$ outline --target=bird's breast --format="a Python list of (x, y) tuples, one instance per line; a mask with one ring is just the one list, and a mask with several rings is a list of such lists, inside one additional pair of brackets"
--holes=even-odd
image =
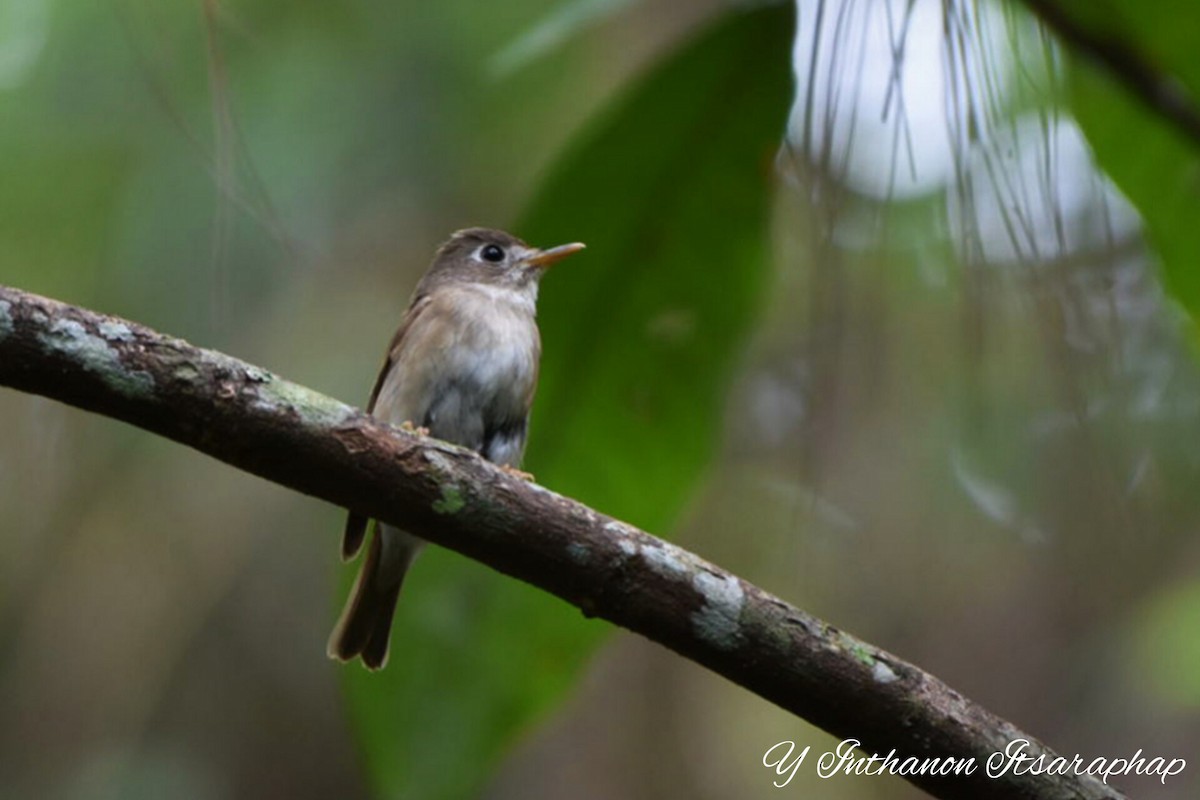
[(457, 332), (447, 354), (452, 373), (491, 394), (511, 393), (522, 399), (531, 393), (540, 354), (540, 343), (532, 303), (513, 292), (467, 290), (456, 301), (459, 323), (456, 327)]
[(521, 431), (521, 440), (536, 386), (541, 345), (534, 315), (534, 298), (527, 294), (490, 288), (446, 287), (429, 298), (429, 302), (395, 354), (392, 367), (382, 385), (374, 413), (394, 423), (410, 420), (429, 428), (435, 436), (480, 450), (497, 430)]

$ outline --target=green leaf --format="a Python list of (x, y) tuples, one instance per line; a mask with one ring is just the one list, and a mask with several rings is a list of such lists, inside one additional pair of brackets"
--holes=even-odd
[[(1103, 168), (1137, 207), (1145, 222), (1150, 242), (1160, 257), (1167, 287), (1196, 319), (1200, 313), (1200, 229), (1196, 222), (1196, 210), (1200, 205), (1200, 148), (1133, 96), (1102, 67), (1078, 55), (1071, 56), (1071, 98), (1074, 111)], [(1130, 0), (1109, 0), (1101, 10), (1079, 0), (1070, 5), (1078, 20), (1102, 40), (1121, 43), (1145, 56), (1193, 106), (1200, 104), (1200, 60), (1192, 34), (1200, 24), (1200, 4), (1148, 4)]]
[(1200, 622), (1200, 582), (1169, 584), (1150, 597), (1134, 615), (1128, 630), (1128, 640), (1125, 647), (1130, 672), (1149, 693), (1164, 702), (1192, 709), (1200, 708), (1200, 673), (1193, 668), (1200, 660), (1200, 640), (1196, 635)]
[[(772, 166), (790, 100), (790, 12), (785, 6), (731, 14), (656, 69), (591, 127), (551, 173), (517, 231), (540, 246), (583, 240), (590, 249), (554, 268), (543, 284), (540, 310), (545, 354), (527, 464), (544, 484), (654, 531), (667, 532), (713, 454), (731, 368), (748, 334), (766, 284)], [(476, 790), (516, 736), (560, 700), (609, 628), (537, 590), (491, 572), (452, 553), (430, 547), (411, 574), (398, 614), (390, 665), (377, 676), (347, 669), (349, 697), (371, 776), (384, 797), (440, 798), (466, 796)]]

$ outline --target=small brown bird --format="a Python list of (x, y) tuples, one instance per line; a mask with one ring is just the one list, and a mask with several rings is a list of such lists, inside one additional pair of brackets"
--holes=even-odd
[[(541, 251), (502, 231), (474, 227), (456, 232), (440, 249), (416, 289), (371, 394), (366, 411), (387, 423), (419, 425), (436, 438), (474, 449), (501, 466), (518, 467), (524, 451), (529, 415), (536, 388), (541, 346), (535, 315), (539, 281), (550, 265), (584, 248), (579, 242)], [(347, 662), (359, 655), (367, 669), (381, 669), (387, 662), (391, 623), (403, 580), (423, 541), (405, 531), (376, 521), (369, 549), (344, 610), (328, 641), (328, 656)], [(351, 560), (361, 549), (369, 520), (351, 512), (344, 529), (342, 559)]]

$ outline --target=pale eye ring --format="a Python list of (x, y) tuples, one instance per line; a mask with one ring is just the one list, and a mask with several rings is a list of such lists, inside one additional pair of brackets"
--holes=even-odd
[(494, 263), (498, 263), (503, 261), (505, 257), (505, 252), (500, 246), (493, 244), (488, 244), (481, 249), (480, 256), (486, 261)]

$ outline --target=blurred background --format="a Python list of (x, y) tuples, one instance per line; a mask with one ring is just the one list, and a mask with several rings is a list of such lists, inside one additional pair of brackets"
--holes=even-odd
[[(500, 225), (541, 246), (582, 239), (590, 250), (546, 279), (540, 301), (545, 357), (526, 466), (545, 484), (671, 539), (849, 631), (909, 659), (1067, 755), (1195, 757), (1200, 741), (1199, 375), (1194, 344), (1197, 146), (1039, 25), (1019, 1), (812, 0), (793, 6), (702, 0), (526, 0), (423, 3), (209, 0), (189, 2), (8, 0), (0, 6), (0, 282), (122, 316), (232, 354), (346, 401), (362, 404), (411, 290), (438, 244), (460, 226)], [(900, 779), (799, 776), (782, 791), (761, 758), (780, 739), (830, 750), (834, 739), (674, 655), (446, 551), (426, 551), (404, 590), (389, 668), (377, 676), (327, 661), (323, 646), (354, 570), (337, 562), (342, 513), (129, 427), (9, 390), (0, 392), (0, 798), (538, 798), (919, 797)], [(1200, 60), (1187, 40), (1200, 12), (1110, 3), (1065, 5), (1085, 28), (1122, 39), (1167, 73), (1185, 103), (1200, 96)], [(1119, 778), (1135, 797), (1195, 798), (1200, 782), (1197, 762), (1176, 779)]]

